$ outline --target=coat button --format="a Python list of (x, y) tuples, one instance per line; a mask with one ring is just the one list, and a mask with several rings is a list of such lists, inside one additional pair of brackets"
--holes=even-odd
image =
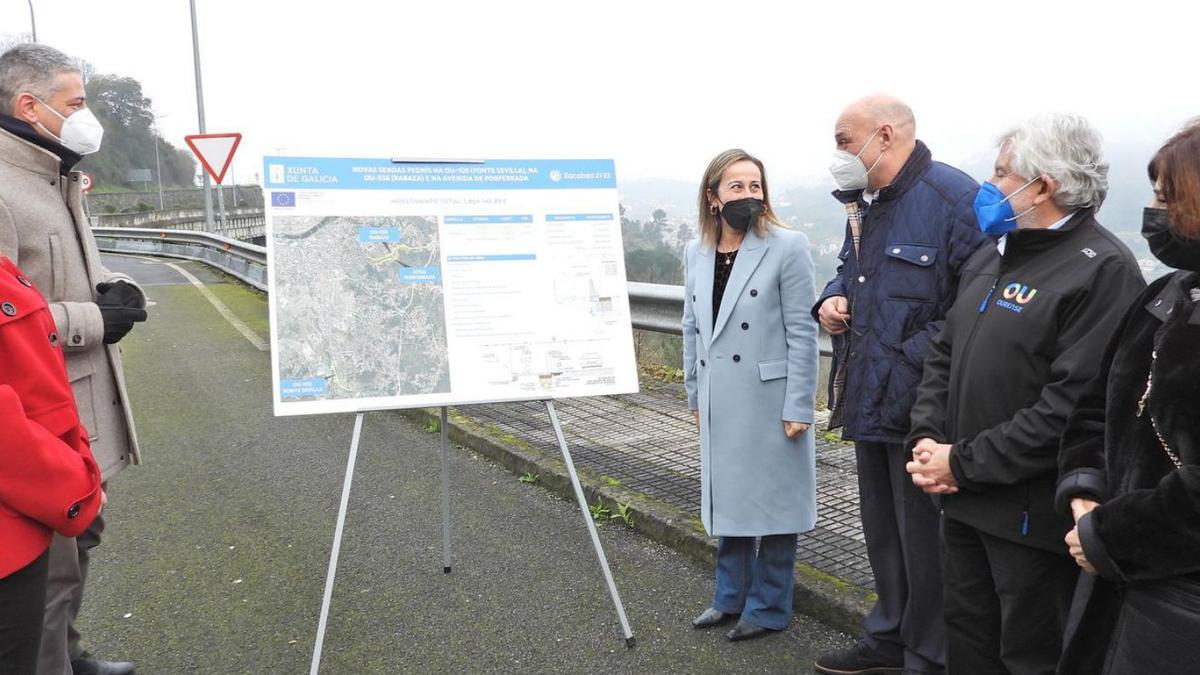
[(899, 248), (893, 248), (891, 252), (893, 253), (891, 254), (897, 255), (901, 253), (901, 249)]
[(920, 261), (923, 262), (928, 262), (929, 260), (929, 256), (927, 255), (924, 255), (920, 256)]
[(749, 325), (747, 322), (743, 322), (740, 327), (744, 330), (748, 330), (749, 329)]
[(701, 367), (707, 366), (704, 360), (701, 360), (700, 363)]
[(693, 293), (692, 298), (693, 302), (697, 301), (696, 300), (696, 295), (694, 294)]
[(750, 294), (751, 297), (757, 297), (758, 293), (756, 289), (751, 289)]
[(740, 355), (735, 354), (734, 356), (733, 354), (732, 360), (735, 362), (740, 362), (741, 358)]
[(73, 344), (78, 344), (82, 342), (82, 336), (77, 334), (73, 336), (71, 340)]
[(15, 307), (12, 303), (6, 302), (0, 305), (0, 310), (7, 316), (11, 317), (15, 315), (17, 311)]
[(73, 505), (69, 508), (67, 512), (67, 516), (69, 519), (73, 519), (77, 517), (79, 513), (80, 509), (80, 505), (78, 503)]
[(864, 283), (866, 280), (866, 276), (864, 275), (860, 275), (857, 280), (860, 283)]
[(52, 347), (56, 347), (59, 341), (58, 335), (53, 332), (49, 334), (49, 341)]
[(700, 334), (701, 330), (697, 327), (695, 330), (695, 332), (696, 334)]
[(24, 276), (17, 276), (18, 282), (27, 287), (32, 287), (32, 283)]

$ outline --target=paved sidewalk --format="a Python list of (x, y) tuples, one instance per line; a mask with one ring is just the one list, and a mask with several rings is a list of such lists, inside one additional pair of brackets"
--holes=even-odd
[[(691, 414), (687, 409), (682, 384), (646, 382), (644, 378), (640, 394), (568, 400), (555, 403), (576, 465), (619, 481), (622, 486), (650, 496), (698, 516), (700, 503), (700, 473), (699, 444)], [(815, 530), (799, 537), (797, 560), (868, 591), (874, 588), (860, 523), (853, 445), (825, 437), (826, 413), (820, 414), (817, 425), (818, 522)], [(552, 452), (558, 450), (543, 402), (527, 402), (466, 407), (458, 413)]]
[[(106, 658), (134, 660), (143, 675), (193, 673), (306, 673), (309, 664), (354, 416), (272, 417), (270, 360), (228, 323), (191, 284), (163, 264), (105, 256), (108, 267), (128, 272), (147, 285), (151, 318), (121, 342), (146, 464), (124, 472), (109, 484), (109, 525), (93, 563), (81, 617), (85, 647)], [(627, 650), (577, 506), (545, 490), (552, 478), (531, 486), (472, 451), (451, 452), (454, 573), (442, 574), (438, 435), (396, 413), (366, 415), (326, 639), (322, 673), (791, 673), (808, 671), (813, 655), (850, 644), (850, 638), (810, 618), (798, 615), (786, 631), (760, 640), (731, 645), (718, 631), (695, 631), (687, 624), (712, 598), (712, 567), (651, 540), (614, 520), (599, 530), (638, 642)], [(266, 335), (266, 305), (262, 296), (222, 280), (195, 263), (181, 263), (253, 331)]]

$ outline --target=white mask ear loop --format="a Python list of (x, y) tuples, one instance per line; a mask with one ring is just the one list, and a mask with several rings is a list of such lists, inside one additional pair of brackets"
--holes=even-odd
[[(1007, 196), (1001, 203), (1007, 202), (1013, 197), (1020, 192), (1037, 181), (1043, 178), (1039, 176), (1030, 180), (1016, 191)], [(1030, 212), (1040, 204), (1034, 204), (1023, 212), (1012, 217), (1004, 220), (1004, 222), (1011, 222), (1016, 220)]]
[[(45, 102), (38, 97), (32, 94), (28, 94), (38, 102), (42, 104), (45, 108), (60, 118), (65, 124), (67, 118), (59, 113)], [(41, 129), (51, 136), (54, 140), (63, 145), (62, 139), (47, 128), (39, 121), (37, 124)]]
[[(855, 157), (861, 159), (861, 155), (869, 146), (871, 142), (878, 134), (882, 130), (882, 126), (876, 129), (866, 142), (863, 147)], [(867, 168), (866, 173), (869, 175), (881, 160), (885, 150), (881, 150), (881, 151), (877, 158), (870, 167)]]

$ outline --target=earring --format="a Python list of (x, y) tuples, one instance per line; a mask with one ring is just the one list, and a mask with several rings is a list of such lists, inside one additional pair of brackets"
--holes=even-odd
[(718, 215), (719, 211), (718, 207), (714, 205), (710, 205), (710, 212), (713, 216)]

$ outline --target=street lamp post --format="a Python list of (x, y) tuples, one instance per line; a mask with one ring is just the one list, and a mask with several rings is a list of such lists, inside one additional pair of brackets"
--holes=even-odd
[[(206, 133), (206, 128), (202, 86), (200, 55), (197, 25), (195, 0), (190, 0), (192, 37), (193, 43), (195, 78), (198, 112), (199, 132), (202, 134)], [(207, 171), (202, 172), (205, 202), (206, 230), (210, 232), (214, 231), (213, 200), (210, 180)]]
[(31, 30), (32, 40), (35, 44), (37, 41), (36, 24), (35, 20), (34, 9), (32, 0), (28, 0), (28, 2), (30, 13)]
[[(156, 171), (158, 182), (158, 189), (160, 205), (160, 211), (165, 209), (163, 190), (163, 186), (161, 176), (161, 166), (159, 152), (159, 133), (157, 124), (159, 115), (154, 114), (154, 139), (156, 162)], [(165, 117), (166, 115), (161, 116)]]

